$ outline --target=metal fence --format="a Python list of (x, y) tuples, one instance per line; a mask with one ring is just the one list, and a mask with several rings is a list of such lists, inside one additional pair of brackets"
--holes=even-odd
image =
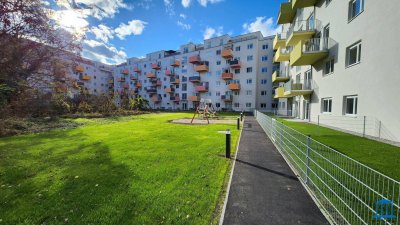
[(317, 202), (322, 210), (330, 221), (334, 224), (377, 224), (400, 225), (400, 182), (393, 179), (367, 166), (362, 164), (327, 146), (310, 138), (293, 129), (258, 111), (254, 111), (257, 120), (266, 133), (289, 164), (298, 175), (300, 180)]

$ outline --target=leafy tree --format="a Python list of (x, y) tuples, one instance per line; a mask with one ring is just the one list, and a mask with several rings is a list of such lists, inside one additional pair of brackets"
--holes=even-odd
[(149, 101), (141, 96), (139, 95), (138, 97), (131, 99), (130, 98), (129, 105), (130, 109), (133, 110), (143, 110), (148, 109), (149, 105)]

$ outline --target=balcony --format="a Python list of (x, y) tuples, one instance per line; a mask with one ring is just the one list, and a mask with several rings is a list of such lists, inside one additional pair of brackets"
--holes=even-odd
[(278, 18), (278, 24), (282, 24), (291, 23), (296, 13), (296, 10), (293, 10), (291, 1), (286, 3), (283, 3), (281, 4), (279, 13)]
[(194, 102), (199, 102), (200, 101), (200, 97), (198, 96), (188, 96), (188, 100)]
[(123, 87), (124, 89), (128, 89), (129, 88), (129, 84), (124, 84)]
[(290, 65), (295, 66), (312, 65), (328, 56), (329, 54), (329, 50), (337, 43), (329, 38), (316, 38), (302, 41), (295, 45), (292, 52), (290, 54)]
[(293, 81), (293, 80), (286, 83), (285, 82), (284, 89), (284, 97), (287, 98), (293, 97), (296, 96), (304, 96), (312, 94), (314, 86), (313, 80), (305, 80)]
[(286, 42), (286, 46), (292, 46), (296, 44), (300, 41), (309, 39), (316, 34), (317, 31), (321, 30), (321, 21), (317, 20), (303, 20), (301, 21), (297, 21), (294, 23), (292, 23), (286, 35), (287, 39)]
[(175, 84), (176, 85), (180, 83), (180, 79), (176, 78), (170, 78), (170, 82), (171, 84)]
[(171, 76), (173, 74), (171, 70), (165, 70), (165, 75), (167, 76)]
[(229, 61), (230, 67), (235, 69), (240, 68), (241, 68), (241, 62), (239, 60), (235, 59), (236, 60), (231, 60)]
[(195, 87), (195, 90), (198, 92), (208, 92), (209, 87), (209, 83), (208, 82), (204, 82), (199, 85)]
[(203, 62), (199, 62), (199, 64), (195, 67), (195, 71), (200, 73), (203, 72), (208, 72), (209, 68), (208, 67), (209, 64), (208, 61), (201, 61)]
[(80, 79), (83, 80), (87, 81), (91, 79), (91, 76), (87, 75), (82, 75), (81, 74)]
[(85, 70), (86, 69), (82, 66), (79, 65), (75, 67), (75, 71), (78, 72), (84, 72)]
[(290, 78), (289, 76), (285, 74), (281, 74), (281, 72), (279, 71), (275, 71), (272, 75), (272, 81), (273, 83), (278, 82), (287, 82)]
[(232, 83), (228, 85), (228, 88), (233, 91), (237, 91), (240, 90), (240, 84), (234, 83)]
[(130, 79), (133, 80), (137, 80), (137, 77), (136, 76), (132, 76), (131, 74)]
[(233, 57), (233, 53), (232, 49), (224, 49), (221, 54), (222, 57), (226, 59), (229, 59)]
[(189, 57), (189, 63), (196, 64), (201, 61), (200, 56), (197, 55)]
[(151, 68), (155, 70), (159, 70), (161, 67), (160, 68), (160, 63), (155, 63), (151, 65)]
[(288, 61), (290, 60), (290, 56), (291, 48), (287, 47), (285, 48), (279, 47), (275, 54), (274, 58), (274, 62), (281, 62)]
[(170, 99), (171, 101), (178, 102), (180, 101), (180, 97), (178, 96), (171, 96)]
[(169, 88), (165, 88), (165, 90), (163, 90), (167, 93), (171, 93), (170, 94), (175, 92), (175, 89), (170, 87)]
[(223, 95), (221, 96), (221, 100), (225, 101), (226, 102), (232, 102), (233, 100), (233, 95), (229, 94), (231, 95)]
[(157, 89), (152, 87), (146, 87), (145, 90), (149, 93), (157, 93)]
[(180, 65), (180, 61), (178, 60), (171, 60), (171, 64), (169, 64), (173, 67), (179, 67)]
[(146, 77), (150, 79), (152, 79), (156, 78), (156, 75), (153, 73), (150, 72), (146, 74)]
[(115, 80), (112, 79), (108, 80), (108, 82), (109, 84), (113, 84), (115, 82), (113, 81)]
[(232, 80), (233, 78), (233, 73), (228, 72), (224, 72), (223, 74), (222, 72), (221, 78), (224, 80)]
[(141, 71), (139, 67), (134, 67), (134, 70), (133, 71), (137, 73), (140, 73)]
[(161, 102), (162, 98), (160, 95), (155, 95), (151, 97), (151, 99), (154, 103), (158, 103)]
[(189, 76), (189, 81), (193, 83), (197, 83), (201, 81), (200, 76), (191, 76), (190, 78)]
[(291, 0), (292, 8), (295, 10), (299, 8), (302, 8), (314, 6), (317, 2), (319, 0)]
[(275, 89), (275, 93), (274, 97), (275, 99), (280, 98), (285, 98), (284, 93), (285, 92), (284, 87), (279, 87)]
[(273, 49), (276, 50), (280, 47), (283, 48), (287, 47), (286, 46), (286, 33), (277, 33), (273, 41)]
[(141, 82), (137, 82), (135, 86), (138, 88), (141, 88), (142, 86)]
[(121, 73), (124, 75), (129, 75), (129, 70), (128, 69), (124, 69), (124, 71), (123, 69)]
[(156, 85), (157, 86), (162, 86), (162, 81), (161, 80), (157, 80)]

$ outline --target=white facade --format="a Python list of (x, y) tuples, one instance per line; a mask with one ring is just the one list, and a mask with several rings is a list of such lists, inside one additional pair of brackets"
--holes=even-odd
[[(400, 6), (400, 2), (396, 0), (378, 1), (361, 0), (343, 1), (321, 0), (315, 1), (315, 5), (294, 9), (295, 17), (288, 23), (283, 23), (281, 37), (286, 40), (286, 47), (291, 37), (293, 43), (288, 48), (291, 58), (282, 60), (280, 64), (281, 75), (288, 71), (290, 79), (287, 83), (280, 82), (279, 86), (284, 86), (284, 94), (279, 96), (279, 105), (294, 117), (314, 122), (347, 130), (393, 141), (400, 142), (400, 120), (397, 113), (400, 109), (400, 104), (398, 94), (400, 78), (397, 73), (400, 69), (400, 64), (395, 61), (400, 48), (396, 37), (400, 35), (400, 27), (396, 25), (400, 18), (397, 10)], [(303, 53), (299, 61), (294, 55), (298, 53), (295, 45), (303, 41), (302, 49)], [(322, 57), (315, 61), (306, 59), (309, 55), (314, 53), (321, 54)], [(311, 93), (307, 92), (306, 86), (310, 86)], [(293, 89), (301, 89), (294, 95)], [(302, 66), (290, 66), (298, 63)], [(295, 35), (299, 38), (293, 41)], [(302, 87), (295, 84), (301, 83)]]

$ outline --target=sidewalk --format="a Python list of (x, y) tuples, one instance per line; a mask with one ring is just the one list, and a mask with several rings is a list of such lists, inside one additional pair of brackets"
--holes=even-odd
[(273, 144), (264, 132), (253, 116), (247, 116), (245, 120), (231, 184), (223, 223), (224, 225), (235, 224), (269, 224), (273, 225), (310, 224), (314, 225), (321, 224), (329, 224), (314, 202), (284, 160)]

